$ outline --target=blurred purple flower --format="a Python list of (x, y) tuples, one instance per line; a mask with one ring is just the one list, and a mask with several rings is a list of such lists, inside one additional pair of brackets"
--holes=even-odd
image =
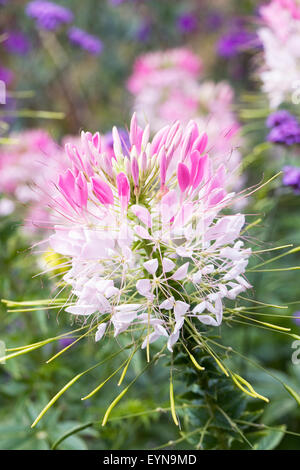
[[(125, 156), (129, 156), (129, 150), (131, 147), (128, 131), (122, 128), (118, 128), (118, 132), (120, 137), (122, 147), (122, 151), (124, 155)], [(107, 146), (113, 151), (113, 139), (112, 132), (109, 132), (105, 134), (106, 141), (105, 141)]]
[(295, 116), (286, 110), (278, 110), (269, 115), (266, 122), (267, 127), (271, 129), (267, 137), (267, 140), (274, 143), (289, 145), (300, 144), (300, 124)]
[(275, 143), (288, 145), (288, 146), (296, 144), (300, 144), (300, 127), (298, 123), (292, 122), (285, 122), (282, 124), (273, 128), (268, 135), (267, 138), (268, 141)]
[(151, 33), (151, 24), (147, 21), (142, 21), (139, 26), (136, 33), (136, 39), (140, 40), (138, 41), (146, 42), (149, 40)]
[(109, 0), (109, 3), (114, 6), (117, 6), (127, 2), (142, 2), (146, 0)]
[(177, 26), (179, 30), (183, 33), (191, 33), (195, 31), (197, 29), (198, 25), (198, 21), (194, 13), (189, 12), (185, 12), (180, 15), (177, 20)]
[(76, 27), (72, 27), (68, 32), (68, 36), (71, 43), (77, 46), (93, 55), (97, 55), (101, 54), (103, 47), (102, 41), (97, 37), (86, 32)]
[(2, 80), (8, 86), (12, 82), (14, 78), (14, 74), (10, 69), (0, 66), (0, 80)]
[(54, 31), (61, 25), (65, 23), (70, 23), (73, 19), (73, 15), (72, 11), (66, 8), (56, 4), (48, 1), (39, 0), (35, 0), (28, 3), (26, 9), (26, 14), (30, 17), (35, 19), (38, 27), (42, 29), (50, 30)]
[(209, 12), (206, 18), (206, 26), (208, 30), (215, 31), (217, 30), (223, 25), (224, 19), (221, 13), (217, 12), (211, 12), (210, 14)]
[(295, 311), (297, 312), (294, 312), (293, 316), (295, 317), (294, 320), (295, 323), (299, 326), (300, 326), (300, 311)]
[(280, 125), (284, 123), (291, 122), (297, 123), (297, 119), (291, 113), (286, 110), (279, 110), (270, 114), (267, 119), (266, 124), (268, 128), (272, 128)]
[(300, 144), (300, 125), (296, 117), (291, 114), (285, 110), (280, 110), (271, 114), (267, 119), (266, 124), (271, 130), (267, 136), (267, 140), (274, 143), (289, 145)]
[(69, 338), (65, 337), (67, 338), (63, 338), (59, 339), (58, 344), (58, 349), (61, 350), (67, 347), (72, 344), (75, 340), (76, 339)]
[(285, 186), (289, 186), (293, 188), (294, 189), (296, 194), (300, 194), (300, 167), (288, 166), (283, 167), (283, 169), (284, 174), (283, 177), (283, 183)]
[(30, 43), (26, 35), (20, 31), (9, 31), (7, 32), (8, 36), (7, 38), (4, 42), (4, 46), (8, 53), (17, 54), (23, 56), (27, 54), (29, 52), (30, 48)]
[(217, 52), (221, 57), (228, 58), (233, 57), (240, 53), (244, 49), (251, 46), (255, 41), (257, 37), (255, 33), (252, 33), (244, 29), (234, 29), (223, 35), (219, 40), (217, 44)]

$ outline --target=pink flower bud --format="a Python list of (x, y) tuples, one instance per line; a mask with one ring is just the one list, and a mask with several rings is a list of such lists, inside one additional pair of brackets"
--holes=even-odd
[(164, 188), (166, 180), (167, 164), (167, 159), (166, 154), (164, 148), (161, 153), (160, 160), (160, 174), (161, 184), (161, 188)]
[(194, 143), (193, 146), (193, 150), (198, 150), (198, 151), (200, 154), (204, 152), (206, 148), (208, 141), (208, 137), (206, 133), (203, 133), (203, 135), (197, 138)]
[(87, 184), (84, 175), (80, 172), (76, 178), (75, 177), (71, 170), (67, 170), (64, 174), (59, 176), (58, 184), (58, 188), (65, 198), (73, 208), (77, 211), (86, 208), (88, 196)]
[(190, 186), (190, 174), (188, 168), (185, 164), (180, 162), (178, 165), (177, 172), (177, 177), (179, 186), (182, 193), (184, 193), (189, 186)]
[[(208, 158), (209, 160), (208, 154), (205, 154), (205, 155), (199, 158), (193, 181), (192, 184), (193, 189), (195, 189), (199, 186), (202, 181), (205, 174), (208, 163)], [(198, 153), (200, 152), (196, 151), (198, 155), (200, 154)]]
[(128, 205), (130, 198), (130, 185), (127, 176), (122, 172), (117, 175), (116, 180), (117, 188), (121, 205), (122, 210), (127, 210)]
[(131, 170), (132, 176), (134, 183), (134, 184), (137, 188), (139, 184), (139, 167), (138, 162), (136, 157), (135, 156), (132, 160), (131, 165)]
[(114, 200), (113, 193), (109, 185), (103, 181), (99, 178), (95, 177), (92, 177), (91, 180), (92, 184), (92, 188), (94, 193), (98, 199), (103, 205), (107, 205), (114, 204)]

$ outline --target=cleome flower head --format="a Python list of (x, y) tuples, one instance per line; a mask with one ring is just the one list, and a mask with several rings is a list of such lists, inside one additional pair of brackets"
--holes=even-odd
[(71, 166), (58, 177), (57, 194), (52, 202), (54, 231), (49, 240), (52, 250), (70, 259), (70, 266), (63, 279), (67, 286), (71, 286), (71, 294), (65, 310), (75, 316), (91, 317), (96, 324), (96, 341), (100, 340), (105, 332), (112, 331), (115, 337), (126, 330), (135, 331), (143, 349), (160, 337), (165, 337), (170, 351), (179, 339), (185, 322), (216, 326), (222, 323), (224, 299), (234, 299), (242, 292), (251, 287), (244, 276), (251, 250), (245, 247), (239, 238), (245, 219), (243, 214), (225, 215), (221, 211), (233, 202), (234, 193), (227, 193), (228, 174), (222, 164), (216, 170), (208, 151), (210, 144), (207, 137), (193, 120), (183, 127), (178, 121), (159, 130), (151, 140), (149, 124), (143, 130), (138, 124), (134, 113), (126, 139), (113, 127), (113, 152), (107, 152), (99, 133), (82, 132), (80, 145), (66, 144), (66, 150)]

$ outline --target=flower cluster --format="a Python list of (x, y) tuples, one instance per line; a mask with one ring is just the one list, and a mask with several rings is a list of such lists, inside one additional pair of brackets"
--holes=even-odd
[(183, 12), (178, 16), (177, 23), (177, 27), (180, 32), (188, 34), (193, 32), (197, 30), (198, 28), (198, 20), (194, 12)]
[(202, 60), (187, 48), (178, 48), (161, 52), (152, 52), (141, 56), (135, 61), (133, 73), (128, 82), (128, 88), (131, 93), (136, 94), (142, 92), (146, 87), (178, 85), (183, 79), (183, 81), (197, 78), (202, 70)]
[(6, 31), (7, 37), (4, 42), (4, 46), (6, 50), (8, 53), (17, 54), (21, 56), (25, 55), (29, 52), (30, 48), (30, 43), (28, 38), (25, 34), (20, 31)]
[(289, 186), (293, 188), (295, 192), (295, 194), (300, 194), (300, 167), (290, 166), (286, 166), (282, 168), (284, 173), (283, 178), (283, 183), (285, 186)]
[(254, 45), (255, 45), (257, 38), (255, 34), (246, 30), (243, 26), (236, 26), (231, 30), (223, 35), (219, 40), (217, 44), (217, 51), (220, 56), (226, 58), (230, 58), (235, 56), (240, 53), (244, 50), (249, 48)]
[[(38, 28), (51, 31), (55, 31), (62, 25), (72, 23), (74, 16), (72, 11), (53, 2), (41, 0), (36, 0), (29, 2), (25, 10), (28, 16), (33, 18), (36, 20), (36, 24)], [(102, 41), (97, 37), (77, 27), (73, 26), (68, 31), (67, 35), (70, 43), (77, 46), (93, 55), (98, 55), (102, 52), (103, 46)]]
[(66, 144), (66, 150), (70, 163), (68, 170), (59, 176), (57, 187), (58, 194), (53, 200), (53, 215), (54, 233), (49, 239), (51, 249), (69, 259), (70, 265), (63, 279), (72, 288), (66, 311), (77, 316), (92, 317), (96, 324), (96, 341), (100, 340), (106, 331), (114, 330), (114, 337), (128, 329), (135, 332), (142, 348), (161, 337), (165, 337), (170, 351), (178, 340), (184, 324), (197, 323), (216, 326), (222, 323), (224, 299), (235, 299), (242, 292), (251, 287), (244, 276), (251, 250), (245, 247), (239, 235), (246, 220), (242, 214), (223, 215), (221, 211), (233, 202), (234, 193), (226, 193), (227, 173), (223, 164), (215, 170), (208, 152), (209, 146), (207, 136), (193, 120), (185, 127), (178, 122), (162, 127), (151, 140), (149, 124), (142, 130), (134, 114), (126, 140), (113, 128), (113, 152), (108, 153), (99, 133), (82, 132), (80, 145)]
[(41, 0), (34, 0), (29, 3), (26, 8), (27, 15), (35, 19), (38, 27), (43, 29), (50, 30), (56, 30), (60, 26), (72, 22), (73, 18), (73, 14), (71, 10), (56, 4), (49, 1)]
[(72, 27), (68, 32), (68, 36), (71, 43), (78, 46), (82, 49), (87, 51), (93, 55), (98, 55), (101, 53), (103, 46), (101, 41), (97, 37), (86, 32), (76, 27)]
[(6, 85), (10, 85), (14, 78), (14, 73), (9, 69), (5, 67), (1, 66), (0, 67), (0, 80), (3, 81)]
[[(233, 110), (234, 92), (230, 85), (226, 82), (215, 83), (210, 81), (198, 81), (202, 68), (202, 64), (198, 57), (188, 49), (183, 48), (161, 52), (149, 53), (138, 58), (134, 66), (133, 73), (128, 82), (129, 91), (134, 95), (134, 108), (137, 112), (140, 119), (146, 118), (155, 131), (177, 119), (184, 123), (188, 123), (192, 119), (196, 121), (201, 128), (205, 129), (210, 141), (214, 143), (211, 149), (211, 154), (216, 165), (224, 162), (231, 171), (236, 170), (240, 162), (240, 153), (238, 149), (241, 144), (241, 140), (238, 134), (239, 126)], [(235, 184), (241, 184), (237, 180)]]
[(281, 103), (290, 98), (295, 88), (299, 82), (300, 70), (300, 52), (299, 48), (300, 34), (300, 7), (296, 0), (272, 0), (269, 4), (261, 7), (260, 10), (261, 17), (264, 23), (263, 27), (258, 30), (258, 34), (262, 43), (264, 52), (264, 64), (260, 73), (260, 77), (263, 83), (263, 90), (269, 97), (269, 101), (272, 108), (278, 107)]
[(270, 142), (288, 145), (300, 144), (300, 124), (295, 116), (294, 116), (285, 110), (280, 110), (273, 113), (268, 117), (267, 122), (267, 126), (272, 129), (269, 133), (267, 138)]

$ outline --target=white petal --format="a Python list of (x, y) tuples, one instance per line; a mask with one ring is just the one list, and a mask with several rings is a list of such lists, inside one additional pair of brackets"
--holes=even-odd
[(113, 296), (113, 295), (117, 295), (119, 293), (119, 289), (113, 286), (111, 286), (107, 289), (106, 289), (105, 293), (105, 297), (109, 298)]
[(134, 311), (138, 310), (141, 306), (141, 304), (121, 304), (123, 305), (118, 305), (116, 308), (117, 311), (122, 312)]
[(202, 269), (202, 274), (204, 275), (211, 274), (214, 270), (214, 266), (211, 264), (206, 266)]
[(96, 312), (97, 310), (97, 306), (95, 305), (82, 305), (78, 304), (76, 305), (67, 307), (65, 310), (67, 312), (76, 315), (85, 315), (87, 316), (92, 314)]
[(202, 276), (202, 273), (200, 269), (199, 271), (197, 271), (194, 275), (193, 273), (192, 279), (195, 284), (199, 284), (201, 280)]
[(175, 303), (174, 312), (175, 318), (176, 320), (185, 314), (188, 310), (190, 306), (190, 305), (184, 302), (180, 301), (176, 301)]
[(132, 207), (131, 205), (131, 210), (139, 220), (140, 220), (149, 228), (151, 228), (152, 224), (151, 216), (149, 211), (145, 207), (137, 205), (133, 205)]
[(197, 317), (199, 320), (201, 322), (206, 325), (218, 326), (218, 324), (216, 320), (212, 317), (208, 315), (201, 315)]
[(246, 279), (245, 280), (242, 276), (238, 276), (236, 279), (237, 283), (238, 281), (240, 285), (241, 285), (247, 289), (251, 288), (252, 286), (252, 285), (248, 283)]
[(179, 256), (187, 258), (192, 257), (193, 253), (193, 251), (192, 249), (188, 249), (184, 247), (178, 247), (176, 250), (176, 252)]
[(147, 230), (143, 227), (139, 226), (135, 226), (134, 229), (138, 236), (141, 238), (145, 239), (152, 240), (152, 238), (149, 234)]
[(173, 270), (175, 266), (175, 263), (171, 260), (168, 258), (163, 258), (162, 262), (163, 268), (165, 273), (169, 272)]
[(151, 274), (154, 275), (157, 270), (158, 266), (158, 261), (157, 259), (153, 259), (146, 262), (144, 264), (145, 269)]
[(174, 304), (174, 297), (171, 297), (167, 299), (161, 303), (159, 307), (160, 309), (164, 309), (168, 310), (173, 308)]
[(189, 261), (182, 266), (172, 275), (171, 279), (177, 280), (181, 280), (185, 278), (187, 274), (189, 265)]
[(148, 296), (146, 295), (150, 294), (151, 288), (151, 283), (149, 279), (141, 279), (137, 281), (136, 286), (136, 287), (138, 291), (142, 296)]
[[(103, 294), (108, 288), (113, 287), (114, 283), (112, 280), (109, 280), (101, 279), (96, 282), (95, 281), (95, 286), (98, 291)], [(86, 284), (90, 284), (90, 280), (89, 282)], [(92, 282), (92, 279), (91, 280)]]
[(95, 337), (95, 341), (98, 342), (103, 336), (105, 332), (107, 325), (107, 323), (102, 323), (98, 326)]
[(204, 301), (199, 304), (193, 309), (193, 313), (197, 314), (198, 313), (202, 313), (206, 308), (206, 301)]

